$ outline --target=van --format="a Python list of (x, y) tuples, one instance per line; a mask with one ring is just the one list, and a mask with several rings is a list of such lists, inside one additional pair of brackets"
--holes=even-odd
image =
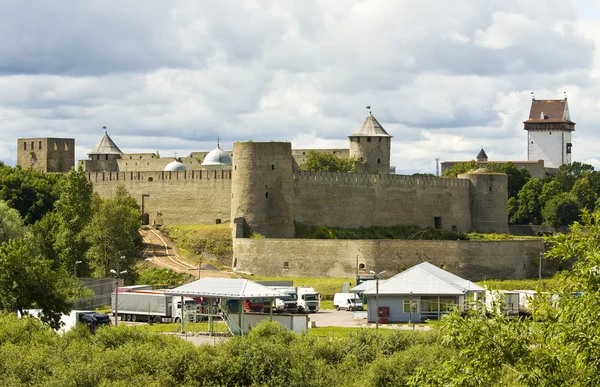
[(352, 293), (336, 293), (334, 296), (334, 306), (336, 310), (344, 309), (351, 311), (363, 310), (363, 304), (360, 298), (356, 294)]

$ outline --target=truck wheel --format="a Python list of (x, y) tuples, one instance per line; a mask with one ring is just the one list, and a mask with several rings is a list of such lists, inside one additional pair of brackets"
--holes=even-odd
[(154, 319), (154, 323), (158, 324), (162, 322), (162, 318), (159, 316), (155, 316)]
[(340, 307), (339, 306), (335, 306), (336, 311), (339, 311), (340, 309)]
[(125, 315), (122, 314), (118, 316), (120, 320), (121, 321), (125, 321), (126, 319)]
[(131, 321), (134, 322), (136, 321), (136, 315), (131, 315)]
[(180, 323), (181, 321), (182, 320), (178, 317), (177, 316), (174, 320), (175, 323)]
[(128, 314), (125, 316), (126, 320), (127, 321), (131, 321), (131, 315)]

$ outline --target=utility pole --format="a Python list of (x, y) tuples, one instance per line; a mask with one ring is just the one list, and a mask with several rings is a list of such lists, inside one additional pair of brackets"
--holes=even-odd
[(117, 259), (117, 270), (110, 269), (110, 273), (112, 273), (115, 277), (116, 282), (115, 293), (115, 310), (114, 314), (115, 320), (115, 328), (118, 324), (118, 304), (119, 282), (119, 276), (127, 273), (127, 270), (119, 271), (119, 264), (120, 260), (126, 259), (125, 258), (125, 256), (121, 256), (119, 261)]
[(375, 271), (370, 271), (370, 272), (374, 277), (376, 281), (376, 330), (376, 334), (378, 334), (379, 322), (379, 282), (380, 276), (386, 272), (387, 271), (383, 271), (379, 273), (373, 272)]
[(73, 305), (74, 309), (76, 307), (77, 297), (77, 265), (83, 262), (79, 260), (74, 262), (74, 282), (73, 287), (74, 293), (73, 291), (74, 296), (73, 301)]

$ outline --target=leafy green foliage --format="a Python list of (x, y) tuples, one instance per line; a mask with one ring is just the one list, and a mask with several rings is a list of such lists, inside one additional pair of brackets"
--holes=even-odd
[(7, 203), (1, 200), (0, 201), (0, 244), (1, 244), (11, 239), (22, 237), (25, 231), (25, 227), (20, 215), (17, 211), (9, 207)]
[(231, 230), (228, 224), (216, 224), (212, 225), (168, 225), (161, 228), (169, 237), (177, 242), (179, 254), (184, 256), (196, 264), (201, 258), (204, 262), (208, 260), (214, 260), (222, 264), (229, 265), (231, 261), (233, 253)]
[(516, 197), (521, 189), (527, 182), (531, 178), (531, 174), (524, 168), (517, 168), (512, 162), (500, 163), (488, 163), (484, 165), (480, 164), (473, 160), (465, 163), (458, 163), (452, 167), (443, 172), (443, 176), (456, 178), (459, 174), (463, 174), (479, 168), (485, 168), (492, 173), (505, 173), (508, 177), (508, 192), (509, 198)]
[(42, 218), (45, 214), (53, 209), (54, 203), (58, 197), (58, 182), (62, 179), (62, 174), (43, 173), (30, 168), (26, 169), (22, 169), (19, 167), (14, 168), (0, 163), (0, 200), (6, 201), (8, 205), (18, 211), (26, 224), (32, 224)]
[(423, 228), (416, 226), (374, 227), (352, 229), (320, 226), (313, 226), (297, 223), (295, 223), (296, 238), (317, 239), (401, 239), (424, 240), (464, 240), (468, 239), (464, 233), (460, 233), (448, 230), (429, 228)]
[(539, 198), (542, 192), (543, 184), (540, 180), (532, 178), (522, 187), (518, 194), (517, 198), (511, 198), (509, 201), (509, 210), (510, 222), (514, 224), (540, 224), (542, 220), (541, 211), (541, 205)]
[(330, 153), (311, 150), (307, 152), (305, 162), (300, 167), (301, 170), (329, 171), (333, 172), (356, 172), (357, 170), (354, 158), (342, 158)]
[(83, 234), (90, 245), (86, 255), (96, 275), (102, 277), (110, 276), (110, 270), (128, 270), (126, 278), (133, 278), (135, 273), (134, 266), (139, 256), (139, 246), (141, 242), (139, 232), (141, 226), (140, 209), (136, 202), (127, 192), (123, 185), (119, 185), (115, 190), (114, 196), (109, 199), (103, 200), (95, 205), (96, 209), (91, 220), (87, 225)]
[(579, 207), (579, 203), (574, 195), (567, 193), (560, 193), (549, 200), (545, 205), (542, 211), (542, 216), (545, 222), (555, 227), (566, 226), (571, 224), (579, 219), (580, 210)]
[(470, 160), (472, 161), (462, 163), (458, 163), (451, 167), (445, 170), (442, 174), (443, 177), (447, 177), (456, 178), (460, 175), (470, 171), (475, 170), (481, 167), (475, 160)]
[(146, 265), (140, 266), (139, 265), (137, 270), (138, 276), (136, 280), (136, 284), (145, 285), (151, 285), (155, 286), (160, 285), (166, 286), (170, 288), (178, 287), (190, 281), (193, 277), (192, 275), (185, 273), (179, 273), (170, 269), (160, 268), (153, 266)]

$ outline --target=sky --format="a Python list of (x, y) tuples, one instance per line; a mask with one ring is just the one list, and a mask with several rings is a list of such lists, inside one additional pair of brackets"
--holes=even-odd
[(77, 159), (83, 159), (104, 134), (103, 126), (124, 153), (159, 151), (162, 157), (215, 149), (218, 137), (222, 148), (231, 150), (235, 141), (291, 141), (293, 148), (348, 148), (348, 137), (368, 115), (367, 104), (388, 133), (393, 136), (391, 163), (400, 174), (435, 173), (437, 157), (442, 161), (474, 159), (482, 146), (491, 160), (527, 160), (527, 138), (522, 122), (528, 118), (532, 90), (537, 99), (561, 99), (566, 91), (572, 120), (577, 123), (573, 138), (573, 161), (589, 162), (599, 169), (600, 73), (600, 0), (269, 0), (261, 1), (147, 0), (0, 0), (0, 158), (9, 165), (15, 165), (17, 137), (75, 137)]

